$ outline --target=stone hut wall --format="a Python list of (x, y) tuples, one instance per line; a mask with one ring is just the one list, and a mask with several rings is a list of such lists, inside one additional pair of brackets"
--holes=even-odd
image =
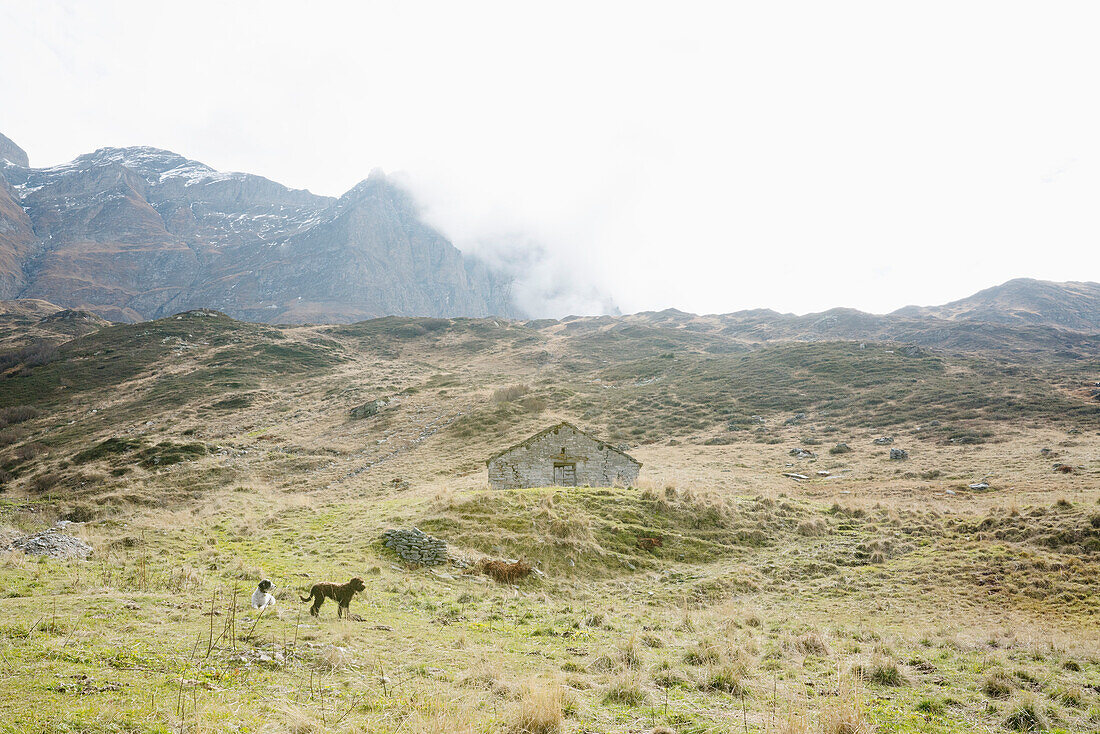
[[(569, 484), (576, 486), (600, 486), (631, 485), (637, 478), (641, 465), (609, 445), (594, 439), (567, 424), (531, 439), (501, 455), (490, 460), (488, 466), (489, 484), (494, 490)], [(561, 473), (561, 466), (573, 466), (572, 476)]]

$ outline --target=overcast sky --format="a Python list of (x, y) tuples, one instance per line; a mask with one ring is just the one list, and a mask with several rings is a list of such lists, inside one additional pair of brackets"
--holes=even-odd
[(623, 3), (319, 2), (64, 2), (0, 0), (0, 130), (26, 149), (34, 166), (54, 165), (99, 147), (145, 144), (168, 148), (221, 169), (255, 172), (294, 187), (337, 196), (378, 167), (399, 175), (418, 196), (428, 217), (463, 250), (497, 261), (532, 263), (521, 284), (528, 306), (547, 314), (600, 310), (608, 297), (625, 312), (672, 307), (703, 313), (763, 307), (802, 313), (842, 305), (876, 312), (945, 302), (1014, 277), (1100, 281), (1100, 12), (1094, 2), (882, 2)]

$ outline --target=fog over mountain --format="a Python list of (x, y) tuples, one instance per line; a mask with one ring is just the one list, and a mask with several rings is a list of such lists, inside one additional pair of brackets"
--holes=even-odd
[(1089, 5), (1075, 1), (1051, 6), (933, 3), (894, 12), (876, 3), (696, 4), (670, 12), (658, 6), (405, 3), (346, 3), (315, 14), (287, 2), (154, 4), (115, 0), (92, 4), (47, 0), (0, 6), (0, 65), (19, 72), (0, 75), (1, 130), (28, 152), (35, 167), (55, 166), (103, 146), (156, 145), (224, 171), (245, 171), (337, 199), (378, 166), (414, 195), (424, 221), (465, 254), (520, 271), (516, 298), (536, 315), (597, 314), (614, 306), (625, 313), (673, 307), (702, 314), (760, 307), (795, 313), (819, 312), (840, 304), (875, 313), (945, 303), (1020, 276), (1053, 281), (1100, 280), (1100, 223), (1093, 214), (1100, 191), (1100, 104), (1088, 93), (1100, 61)]

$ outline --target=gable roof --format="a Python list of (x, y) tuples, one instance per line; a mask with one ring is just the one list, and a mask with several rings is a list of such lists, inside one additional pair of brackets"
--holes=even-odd
[(486, 464), (497, 458), (527, 445), (549, 433), (567, 427), (573, 430), (577, 433), (618, 454), (638, 465), (643, 466), (640, 462), (628, 454), (616, 448), (608, 442), (598, 438), (580, 429), (575, 425), (566, 421), (563, 421), (544, 429), (523, 440), (492, 455), (486, 460)]

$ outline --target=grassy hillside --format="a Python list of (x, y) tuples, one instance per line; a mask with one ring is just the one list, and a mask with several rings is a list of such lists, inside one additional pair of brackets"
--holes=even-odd
[[(923, 732), (1092, 731), (1100, 727), (1100, 406), (1092, 394), (1089, 360), (1048, 350), (1024, 360), (1011, 348), (979, 355), (899, 342), (813, 341), (755, 344), (697, 317), (680, 314), (527, 323), (465, 319), (384, 319), (336, 327), (247, 325), (207, 311), (151, 322), (53, 333), (56, 348), (27, 360), (14, 341), (0, 379), (0, 540), (43, 530), (61, 518), (95, 549), (85, 562), (0, 554), (0, 731), (37, 732), (643, 732)], [(637, 487), (487, 490), (484, 458), (557, 420), (569, 420), (628, 446), (644, 465)], [(458, 564), (430, 569), (403, 564), (380, 540), (383, 529), (415, 527), (446, 540)], [(331, 601), (315, 621), (296, 599), (312, 582), (365, 578), (350, 621), (337, 621)], [(538, 572), (510, 587), (463, 568), (483, 558), (528, 560)], [(246, 598), (263, 576), (277, 584), (277, 610), (257, 617)], [(892, 462), (889, 449), (906, 448), (911, 458)]]

